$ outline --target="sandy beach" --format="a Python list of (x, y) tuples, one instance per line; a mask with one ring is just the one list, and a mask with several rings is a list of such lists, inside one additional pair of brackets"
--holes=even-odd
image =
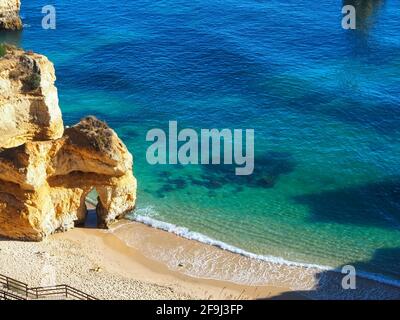
[[(240, 285), (227, 281), (222, 281), (189, 276), (185, 274), (183, 265), (176, 266), (183, 270), (173, 270), (164, 263), (150, 258), (144, 254), (148, 248), (156, 249), (162, 247), (164, 251), (170, 246), (179, 247), (183, 244), (206, 246), (199, 243), (181, 238), (167, 232), (161, 231), (138, 223), (121, 220), (110, 230), (102, 230), (95, 228), (90, 220), (85, 228), (79, 228), (63, 233), (54, 234), (42, 242), (26, 242), (0, 239), (0, 273), (27, 283), (30, 286), (49, 286), (57, 284), (67, 284), (101, 299), (251, 299), (273, 297), (290, 290), (286, 287)], [(114, 233), (116, 229), (135, 234), (138, 239), (147, 239), (147, 246), (138, 250), (127, 244)], [(87, 203), (89, 210), (94, 210), (93, 204)], [(207, 249), (222, 251), (207, 245)], [(299, 294), (295, 298), (303, 298)], [(191, 251), (195, 253), (195, 246)], [(120, 228), (126, 226), (130, 228)]]
[[(209, 300), (220, 299), (303, 299), (314, 298), (308, 294), (320, 284), (311, 280), (316, 278), (316, 271), (311, 269), (305, 270), (299, 267), (281, 266), (275, 264), (269, 265), (195, 241), (181, 238), (173, 234), (138, 223), (122, 220), (110, 230), (102, 230), (94, 228), (77, 228), (68, 232), (55, 234), (42, 242), (23, 242), (4, 239), (0, 241), (0, 273), (21, 280), (32, 286), (42, 286), (58, 284), (68, 284), (101, 299), (205, 299)], [(385, 292), (387, 299), (399, 295), (399, 289), (362, 279), (359, 283), (363, 296)], [(233, 276), (241, 272), (253, 272), (255, 279), (261, 268), (268, 277), (263, 284), (246, 284)], [(213, 258), (205, 261), (204, 253)], [(131, 242), (121, 241), (122, 238), (131, 239)], [(232, 270), (232, 266), (240, 267), (236, 271)], [(335, 285), (324, 291), (334, 290)], [(197, 262), (203, 268), (195, 268)], [(250, 273), (243, 273), (247, 278)]]
[[(23, 242), (4, 240), (0, 241), (0, 273), (21, 280), (32, 286), (52, 285), (51, 280), (55, 280), (57, 284), (68, 284), (101, 299), (249, 299), (276, 296), (288, 289), (265, 286), (243, 286), (223, 281), (209, 280), (190, 277), (178, 272), (169, 270), (164, 264), (147, 258), (138, 251), (127, 246), (115, 236), (96, 229), (76, 229), (67, 233), (54, 235), (43, 242)], [(56, 276), (51, 279), (52, 272)]]
[(399, 127), (400, 35), (396, 3), (377, 0), (348, 1), (318, 7), (297, 2), (239, 1), (127, 1), (116, 4), (109, 1), (59, 1), (54, 6), (26, 0), (0, 0), (0, 299), (43, 299), (158, 300), (301, 300), (400, 300), (400, 131)]

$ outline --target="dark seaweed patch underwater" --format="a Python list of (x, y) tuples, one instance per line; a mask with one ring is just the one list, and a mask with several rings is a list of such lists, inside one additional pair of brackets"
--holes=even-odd
[[(334, 267), (357, 262), (360, 269), (400, 279), (397, 256), (400, 245), (399, 189), (400, 119), (399, 113), (400, 63), (400, 38), (399, 1), (348, 1), (359, 9), (358, 30), (342, 30), (340, 3), (333, 1), (227, 1), (195, 0), (155, 1), (145, 0), (115, 2), (102, 0), (54, 0), (58, 16), (57, 30), (45, 32), (40, 26), (45, 0), (23, 2), (22, 12), (26, 28), (22, 33), (1, 35), (27, 48), (45, 54), (55, 63), (61, 105), (66, 124), (73, 124), (86, 114), (94, 114), (116, 129), (135, 156), (135, 173), (139, 182), (139, 210), (151, 207), (154, 218), (182, 226), (257, 254)], [(165, 128), (174, 119), (187, 128), (235, 128), (255, 130), (255, 173), (247, 177), (234, 176), (232, 166), (151, 166), (146, 161), (146, 132), (153, 128)]]

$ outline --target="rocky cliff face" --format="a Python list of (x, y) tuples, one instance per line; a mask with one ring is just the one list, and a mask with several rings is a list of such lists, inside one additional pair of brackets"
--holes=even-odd
[[(87, 211), (85, 199), (89, 192), (95, 188), (99, 196), (97, 208), (98, 223), (100, 227), (107, 227), (114, 221), (135, 208), (136, 196), (136, 182), (132, 169), (133, 161), (132, 156), (114, 131), (105, 124), (93, 117), (87, 117), (75, 126), (63, 130), (54, 83), (54, 70), (52, 64), (43, 56), (17, 51), (0, 60), (0, 65), (7, 65), (0, 72), (3, 91), (0, 102), (0, 130), (4, 131), (0, 136), (0, 143), (3, 147), (0, 151), (0, 235), (16, 239), (38, 241), (54, 232), (67, 230), (85, 222)], [(24, 89), (26, 77), (32, 70), (40, 76), (38, 87), (32, 91)], [(8, 130), (2, 129), (7, 124)]]
[(20, 9), (20, 0), (0, 0), (0, 30), (21, 30), (22, 28), (22, 22), (19, 15)]
[(44, 140), (60, 138), (64, 130), (61, 112), (59, 107), (57, 90), (54, 84), (55, 80), (55, 73), (53, 65), (46, 57), (32, 53), (28, 54), (18, 49), (8, 46), (6, 55), (0, 59), (0, 148), (4, 147), (8, 148), (20, 145), (27, 141), (36, 140)]

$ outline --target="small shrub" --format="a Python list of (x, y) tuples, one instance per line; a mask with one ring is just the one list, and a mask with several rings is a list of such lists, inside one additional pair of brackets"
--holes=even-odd
[(41, 83), (41, 78), (39, 74), (33, 73), (31, 75), (26, 78), (24, 82), (25, 86), (25, 89), (28, 91), (34, 91), (38, 89), (40, 87)]
[(87, 136), (89, 143), (95, 150), (99, 151), (103, 150), (103, 151), (111, 149), (112, 140), (112, 136), (113, 136), (112, 132), (106, 123), (99, 120), (93, 116), (88, 116), (82, 120), (78, 126), (79, 130)]
[(113, 137), (114, 135), (112, 129), (110, 129), (106, 123), (99, 120), (93, 116), (89, 116), (83, 119), (82, 119), (80, 123), (74, 126), (67, 130), (69, 136), (73, 143), (82, 146), (91, 148), (98, 152), (111, 152), (113, 144)]

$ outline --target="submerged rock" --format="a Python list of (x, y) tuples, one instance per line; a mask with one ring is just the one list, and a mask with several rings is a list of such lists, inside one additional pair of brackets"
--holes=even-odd
[(21, 3), (20, 5), (20, 0), (0, 0), (0, 30), (22, 30), (22, 23), (21, 19), (19, 15), (20, 9)]
[[(23, 91), (21, 81), (12, 80), (9, 72), (0, 72), (2, 84), (7, 83), (7, 93), (1, 96), (0, 115), (1, 146), (0, 153), (0, 235), (15, 239), (40, 241), (49, 234), (70, 229), (85, 222), (87, 214), (85, 199), (89, 192), (95, 188), (99, 196), (97, 208), (98, 226), (107, 227), (117, 219), (134, 209), (136, 200), (136, 180), (133, 175), (133, 157), (114, 131), (105, 124), (94, 117), (86, 117), (76, 125), (66, 129), (60, 127), (62, 123), (61, 112), (56, 125), (49, 119), (51, 111), (58, 115), (59, 107), (53, 102), (58, 99), (54, 83), (54, 70), (51, 63), (43, 56), (18, 52), (18, 61), (31, 61), (33, 70), (39, 69), (40, 83), (35, 95), (30, 91)], [(14, 65), (14, 71), (20, 75), (21, 68), (24, 73), (25, 62)], [(29, 104), (31, 108), (23, 108), (22, 100)], [(2, 127), (7, 124), (10, 126), (8, 131)], [(47, 123), (39, 119), (48, 119)], [(14, 59), (8, 56), (7, 61)]]

